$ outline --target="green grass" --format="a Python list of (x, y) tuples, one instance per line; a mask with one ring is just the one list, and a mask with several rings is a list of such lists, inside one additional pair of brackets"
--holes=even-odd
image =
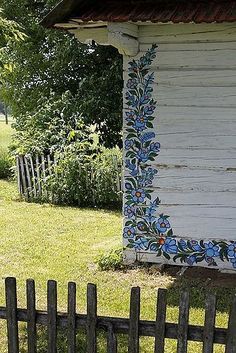
[[(71, 280), (78, 283), (78, 312), (85, 312), (86, 283), (90, 282), (97, 283), (98, 289), (99, 315), (107, 315), (128, 316), (129, 308), (129, 291), (132, 286), (140, 286), (142, 291), (142, 318), (149, 319), (155, 319), (155, 310), (156, 290), (160, 287), (170, 288), (167, 317), (169, 321), (177, 321), (178, 315), (178, 298), (179, 286), (191, 286), (191, 294), (192, 308), (190, 314), (190, 322), (196, 324), (203, 324), (203, 308), (205, 288), (201, 281), (177, 280), (173, 277), (143, 268), (131, 269), (125, 272), (100, 272), (95, 264), (95, 259), (100, 252), (119, 246), (121, 242), (121, 216), (120, 212), (54, 206), (28, 203), (17, 200), (16, 184), (5, 181), (0, 181), (0, 233), (1, 245), (0, 249), (1, 269), (1, 277), (14, 276), (18, 281), (18, 301), (20, 306), (25, 306), (25, 279), (34, 278), (36, 282), (38, 308), (45, 309), (46, 305), (46, 283), (48, 279), (54, 279), (58, 281), (58, 288), (59, 310), (66, 310), (67, 282)], [(220, 295), (218, 307), (217, 325), (226, 327), (227, 322), (227, 311), (230, 301), (230, 290), (217, 289)], [(142, 352), (150, 353), (152, 344), (152, 339), (142, 339), (143, 345)], [(0, 305), (4, 305), (4, 279), (0, 283)], [(169, 340), (167, 352), (175, 352), (175, 343)], [(194, 349), (196, 353), (200, 351), (200, 345), (191, 343), (189, 352)], [(222, 346), (215, 351), (218, 353), (223, 352)], [(6, 352), (1, 349), (1, 353)]]
[(0, 149), (7, 149), (8, 146), (11, 140), (12, 131), (10, 121), (8, 125), (6, 125), (4, 121), (1, 118), (0, 123)]
[[(53, 206), (46, 204), (25, 203), (19, 200), (15, 183), (0, 180), (0, 260), (1, 268), (0, 293), (0, 305), (5, 305), (4, 288), (4, 278), (8, 276), (16, 276), (18, 283), (18, 302), (20, 307), (25, 307), (25, 279), (34, 278), (36, 282), (37, 298), (37, 308), (46, 309), (46, 284), (48, 279), (54, 279), (58, 281), (58, 306), (60, 310), (66, 310), (67, 286), (67, 281), (76, 281), (78, 288), (77, 303), (77, 312), (86, 312), (86, 286), (89, 281), (98, 285), (98, 315), (112, 315), (128, 317), (129, 311), (129, 294), (131, 286), (141, 286), (141, 319), (155, 319), (156, 291), (160, 287), (169, 288), (167, 317), (168, 321), (177, 322), (178, 318), (178, 310), (179, 288), (184, 286), (190, 288), (191, 298), (190, 323), (195, 324), (203, 324), (204, 318), (204, 298), (208, 285), (203, 281), (195, 279), (179, 279), (168, 274), (161, 274), (157, 271), (145, 267), (113, 272), (109, 271), (100, 272), (95, 264), (98, 254), (121, 245), (121, 237), (122, 219), (121, 212)], [(221, 288), (215, 289), (219, 295), (217, 318), (217, 326), (226, 327), (228, 317), (226, 313), (229, 307), (232, 290)], [(10, 140), (11, 128), (0, 122), (0, 146), (6, 148)], [(6, 344), (5, 323), (0, 322), (0, 353), (7, 352)], [(152, 351), (153, 339), (141, 338), (142, 353), (148, 353)], [(176, 352), (176, 342), (167, 339), (166, 353)], [(202, 345), (195, 343), (189, 343), (189, 352), (200, 353)], [(46, 352), (45, 345), (45, 333), (41, 331), (40, 353)], [(124, 339), (120, 339), (120, 353), (128, 352), (124, 347)], [(104, 352), (104, 339), (100, 338), (101, 348), (98, 352)], [(215, 353), (223, 353), (223, 346), (217, 346)], [(21, 352), (25, 352), (23, 338)], [(81, 334), (79, 338), (80, 342), (85, 338)], [(61, 349), (58, 353), (66, 353), (65, 349)], [(21, 332), (24, 339), (24, 332), (22, 328)]]

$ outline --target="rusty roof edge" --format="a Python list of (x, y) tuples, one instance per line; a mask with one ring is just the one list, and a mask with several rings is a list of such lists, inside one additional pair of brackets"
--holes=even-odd
[(62, 0), (41, 20), (39, 24), (47, 28), (50, 28), (54, 26), (54, 24), (62, 21), (68, 18), (71, 13), (75, 7), (76, 6), (81, 3), (82, 3), (83, 0)]

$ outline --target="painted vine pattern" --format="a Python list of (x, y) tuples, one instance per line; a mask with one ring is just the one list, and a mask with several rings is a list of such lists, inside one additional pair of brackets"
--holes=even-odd
[(157, 103), (152, 97), (154, 77), (154, 73), (150, 73), (150, 66), (156, 57), (157, 46), (153, 45), (140, 59), (129, 62), (129, 77), (126, 84), (126, 100), (127, 108), (125, 112), (125, 120), (126, 124), (125, 133), (126, 134), (124, 143), (126, 172), (125, 179), (125, 192), (124, 213), (125, 217), (124, 234), (125, 244), (127, 248), (132, 248), (138, 251), (145, 251), (154, 253), (158, 256), (163, 256), (168, 260), (179, 261), (182, 263), (186, 263), (191, 266), (204, 261), (210, 266), (217, 266), (217, 261), (229, 261), (236, 270), (236, 242), (193, 240), (178, 239), (173, 233), (168, 215), (158, 213), (160, 202), (159, 198), (152, 198), (153, 191), (152, 187), (154, 178), (157, 177), (158, 171), (152, 165), (160, 151), (160, 143), (156, 141), (156, 135), (153, 128), (154, 115)]

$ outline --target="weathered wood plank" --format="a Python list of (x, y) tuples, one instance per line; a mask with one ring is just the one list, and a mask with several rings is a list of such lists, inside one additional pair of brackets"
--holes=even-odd
[(29, 197), (28, 191), (26, 179), (25, 166), (24, 156), (19, 156), (20, 168), (21, 178), (22, 186), (23, 196), (24, 196), (27, 201)]
[(27, 320), (28, 318), (27, 325), (27, 333), (28, 349), (28, 353), (36, 353), (37, 349), (37, 342), (36, 321), (36, 308), (35, 304), (36, 300), (35, 295), (35, 284), (34, 280), (30, 279), (28, 279), (26, 283), (26, 287), (27, 293), (26, 292), (27, 301)]
[(37, 197), (36, 181), (35, 172), (35, 167), (33, 161), (32, 155), (29, 155), (30, 165), (31, 169), (30, 167), (31, 170), (32, 178), (33, 191), (34, 197)]
[(179, 313), (178, 328), (177, 352), (178, 353), (187, 353), (188, 335), (189, 312), (189, 292), (185, 291), (182, 291), (180, 295)]
[(167, 297), (167, 290), (165, 289), (159, 289), (158, 292), (157, 304), (156, 325), (155, 346), (155, 353), (164, 353), (165, 339), (165, 329), (166, 317)]
[(92, 284), (88, 284), (87, 289), (87, 325), (86, 323), (87, 331), (87, 353), (97, 353), (97, 336), (96, 332), (97, 318), (97, 290), (96, 285)]
[(232, 302), (231, 308), (229, 316), (228, 327), (227, 339), (225, 353), (236, 353), (236, 295), (234, 295)]
[(215, 325), (216, 305), (216, 298), (215, 294), (213, 294), (209, 293), (206, 298), (205, 317), (204, 329), (203, 338), (203, 353), (213, 353), (214, 345), (213, 347), (214, 341), (214, 333)]
[(73, 281), (68, 284), (68, 353), (75, 353), (76, 351), (76, 285)]
[(38, 196), (41, 196), (42, 194), (41, 179), (41, 175), (39, 157), (40, 156), (36, 155), (36, 168), (37, 184)]
[(57, 353), (57, 282), (52, 280), (49, 280), (47, 284), (47, 306), (48, 320), (47, 324), (48, 328), (48, 353)]
[(16, 279), (11, 277), (7, 277), (5, 281), (5, 285), (6, 305), (6, 313), (7, 325), (8, 347), (8, 352), (11, 353), (19, 353), (19, 344), (18, 329), (17, 308), (17, 300), (16, 283)]
[(16, 164), (17, 180), (18, 191), (21, 195), (23, 192), (21, 180), (21, 176), (20, 163), (20, 157), (18, 156), (16, 156)]
[(214, 24), (159, 24), (144, 26), (139, 26), (139, 41), (142, 43), (150, 43), (148, 44), (157, 43), (189, 43), (210, 42), (229, 42), (236, 41), (236, 28), (235, 24)]
[(131, 289), (130, 304), (130, 317), (129, 332), (128, 353), (139, 353), (139, 331), (140, 311), (140, 288), (138, 287), (134, 287)]
[(117, 353), (117, 341), (113, 328), (112, 324), (108, 325), (107, 334), (107, 353)]
[(27, 181), (28, 193), (30, 199), (33, 195), (32, 183), (31, 178), (30, 170), (29, 166), (30, 162), (27, 155), (25, 155), (24, 159), (25, 163), (26, 175)]

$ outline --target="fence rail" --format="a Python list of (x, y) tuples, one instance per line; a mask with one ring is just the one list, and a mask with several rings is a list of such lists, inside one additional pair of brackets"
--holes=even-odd
[(57, 328), (63, 328), (67, 330), (68, 353), (76, 353), (76, 334), (78, 329), (84, 327), (86, 331), (87, 353), (97, 353), (97, 330), (104, 330), (107, 334), (107, 353), (117, 353), (117, 334), (123, 334), (128, 335), (128, 353), (139, 353), (139, 338), (142, 336), (155, 337), (154, 353), (165, 353), (165, 338), (177, 340), (177, 353), (187, 353), (188, 341), (203, 342), (203, 353), (212, 353), (214, 349), (214, 343), (225, 344), (225, 353), (236, 353), (236, 296), (233, 297), (229, 318), (228, 328), (215, 328), (216, 298), (213, 294), (206, 295), (205, 326), (189, 325), (189, 310), (190, 304), (188, 291), (182, 291), (180, 295), (178, 323), (166, 323), (167, 295), (167, 290), (163, 289), (158, 290), (156, 321), (150, 321), (140, 320), (140, 287), (131, 288), (130, 305), (130, 318), (125, 318), (102, 316), (97, 316), (97, 290), (95, 284), (87, 284), (87, 314), (76, 314), (76, 284), (72, 282), (68, 283), (68, 312), (62, 313), (57, 311), (57, 282), (50, 280), (47, 286), (47, 311), (36, 310), (36, 297), (34, 280), (27, 280), (26, 289), (27, 309), (17, 309), (17, 298), (16, 279), (11, 277), (5, 279), (6, 307), (0, 307), (0, 319), (7, 319), (8, 353), (19, 353), (19, 344), (18, 321), (27, 322), (28, 353), (36, 353), (37, 323), (46, 326), (48, 331), (48, 353), (57, 353)]

